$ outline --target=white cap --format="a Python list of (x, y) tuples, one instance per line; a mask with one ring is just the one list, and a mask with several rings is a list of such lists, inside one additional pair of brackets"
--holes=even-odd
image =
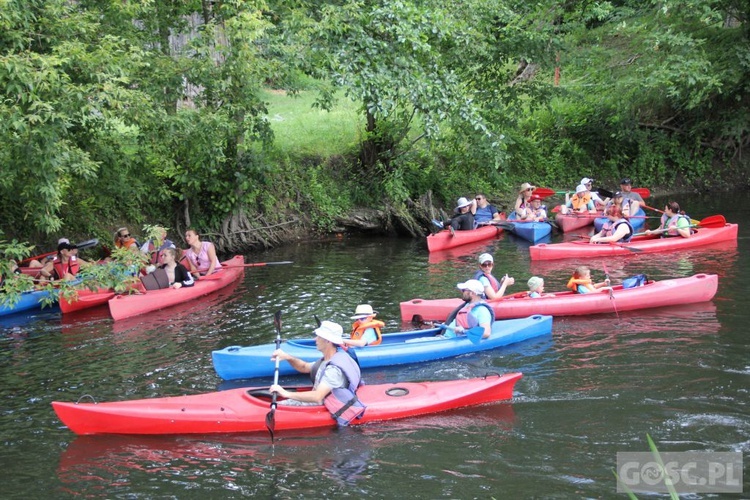
[(328, 321), (323, 321), (320, 326), (313, 331), (316, 335), (337, 345), (342, 345), (343, 341), (342, 337), (343, 329), (339, 324)]
[(60, 238), (58, 241), (58, 245), (62, 244), (63, 243), (70, 244), (70, 243), (69, 239), (65, 238)]
[(593, 182), (593, 179), (586, 177), (585, 177), (581, 179), (580, 184), (583, 185), (588, 184)]
[(487, 253), (483, 253), (478, 257), (478, 261), (481, 265), (482, 264), (488, 261), (494, 263), (494, 260), (491, 254)]
[(581, 184), (582, 185), (578, 185), (576, 189), (576, 194), (582, 193), (583, 192), (588, 191), (588, 189), (585, 185)]
[(460, 290), (468, 290), (478, 295), (482, 294), (484, 292), (484, 288), (480, 281), (474, 279), (470, 279), (463, 283), (459, 283), (456, 287)]

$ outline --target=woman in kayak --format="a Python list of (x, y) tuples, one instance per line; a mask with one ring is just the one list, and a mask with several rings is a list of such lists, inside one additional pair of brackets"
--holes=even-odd
[(478, 258), (480, 269), (475, 272), (473, 279), (479, 281), (483, 287), (483, 292), (480, 298), (491, 300), (502, 298), (507, 287), (513, 285), (515, 281), (514, 278), (510, 277), (506, 274), (499, 280), (492, 275), (492, 271), (494, 266), (494, 260), (491, 254), (487, 253), (483, 253)]
[(526, 182), (521, 185), (518, 196), (515, 202), (514, 209), (517, 220), (532, 220), (533, 218), (531, 211), (532, 206), (531, 203), (531, 197), (536, 187), (529, 183)]
[(129, 231), (126, 227), (120, 227), (116, 232), (114, 238), (114, 244), (116, 248), (125, 248), (131, 251), (137, 252), (139, 249), (138, 241), (132, 237)]
[(603, 225), (601, 231), (590, 238), (590, 244), (603, 243), (625, 243), (629, 242), (634, 233), (633, 227), (623, 214), (619, 206), (613, 204), (604, 212), (609, 221)]
[(165, 270), (168, 278), (169, 278), (169, 287), (176, 289), (193, 286), (195, 282), (192, 275), (185, 266), (177, 262), (177, 250), (174, 248), (165, 248), (160, 252), (162, 264), (160, 268)]
[(596, 283), (592, 282), (590, 269), (586, 266), (578, 266), (575, 270), (567, 285), (568, 288), (575, 292), (583, 294), (592, 292), (600, 288), (609, 286), (611, 281), (607, 278), (604, 282)]
[(184, 255), (190, 267), (190, 271), (196, 278), (200, 276), (209, 275), (221, 269), (221, 265), (217, 257), (215, 247), (213, 243), (205, 241), (201, 241), (199, 235), (195, 229), (188, 229), (185, 234), (185, 239), (189, 246)]
[(346, 425), (363, 414), (366, 408), (358, 399), (356, 395), (357, 388), (362, 385), (360, 369), (351, 356), (339, 347), (343, 346), (342, 327), (336, 323), (324, 320), (319, 327), (314, 330), (317, 349), (324, 355), (316, 362), (307, 362), (292, 356), (278, 348), (271, 355), (271, 361), (281, 360), (286, 361), (300, 373), (309, 373), (314, 386), (311, 391), (289, 392), (276, 383), (269, 390), (284, 398), (279, 404), (325, 405), (340, 425)]
[(681, 211), (678, 203), (673, 200), (666, 204), (659, 228), (655, 230), (648, 230), (644, 232), (648, 235), (655, 234), (660, 234), (663, 236), (680, 236), (687, 239), (691, 234), (690, 221), (684, 211)]
[(344, 345), (348, 346), (363, 347), (369, 345), (377, 345), (381, 343), (382, 339), (381, 329), (386, 325), (383, 322), (375, 319), (377, 312), (373, 310), (372, 306), (368, 304), (361, 304), (356, 307), (355, 314), (351, 317), (354, 321), (350, 338), (343, 339)]

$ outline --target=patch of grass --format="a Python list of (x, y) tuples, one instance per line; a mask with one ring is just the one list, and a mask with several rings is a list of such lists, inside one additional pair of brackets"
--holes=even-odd
[(351, 150), (358, 144), (361, 118), (358, 112), (358, 104), (341, 97), (330, 112), (312, 107), (315, 97), (315, 92), (304, 91), (296, 96), (289, 96), (284, 91), (268, 91), (263, 92), (262, 99), (268, 102), (268, 118), (275, 135), (277, 149), (291, 157), (308, 156), (327, 157), (344, 153)]

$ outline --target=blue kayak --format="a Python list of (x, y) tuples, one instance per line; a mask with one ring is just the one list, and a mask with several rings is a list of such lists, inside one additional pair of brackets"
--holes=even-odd
[(49, 292), (45, 290), (33, 291), (21, 293), (19, 301), (12, 305), (6, 304), (0, 300), (0, 316), (3, 316), (33, 309), (41, 309), (43, 300), (49, 296)]
[[(465, 336), (446, 338), (441, 335), (442, 329), (436, 328), (383, 335), (382, 344), (354, 349), (362, 369), (436, 360), (500, 347), (548, 334), (552, 332), (552, 316), (533, 315), (525, 318), (497, 321), (493, 324), (491, 337), (475, 343)], [(228, 380), (274, 376), (275, 363), (270, 359), (276, 344), (270, 343), (262, 345), (246, 347), (232, 346), (212, 352), (213, 365), (218, 375), (224, 380)], [(316, 348), (314, 339), (295, 339), (282, 343), (282, 349), (294, 357), (310, 362), (316, 361), (322, 356)], [(280, 362), (279, 367), (280, 376), (298, 374), (288, 362)]]
[(516, 213), (514, 212), (507, 218), (507, 222), (501, 226), (508, 231), (532, 243), (536, 243), (551, 234), (552, 227), (550, 223), (546, 222), (535, 222), (531, 221), (527, 222), (523, 221), (516, 221)]
[[(635, 215), (631, 218), (629, 220), (634, 230), (634, 232), (638, 232), (644, 227), (646, 219), (646, 215), (643, 209), (639, 208)], [(608, 217), (599, 217), (594, 220), (594, 224), (596, 232), (600, 232), (603, 225), (608, 221)]]

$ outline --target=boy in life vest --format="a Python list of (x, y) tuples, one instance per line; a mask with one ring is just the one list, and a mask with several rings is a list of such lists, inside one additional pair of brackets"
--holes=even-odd
[(595, 283), (592, 282), (590, 269), (585, 266), (578, 266), (575, 270), (566, 287), (577, 293), (590, 293), (600, 288), (610, 286), (610, 280), (606, 278), (605, 282)]
[(363, 347), (369, 345), (377, 345), (381, 343), (382, 339), (381, 329), (385, 326), (384, 322), (374, 319), (377, 312), (373, 310), (372, 306), (368, 304), (361, 304), (357, 306), (354, 315), (350, 318), (354, 320), (350, 337), (349, 339), (343, 339), (344, 345), (348, 346)]
[(312, 391), (289, 392), (276, 383), (270, 387), (270, 392), (276, 392), (285, 400), (279, 401), (279, 405), (325, 405), (335, 420), (341, 425), (347, 425), (352, 419), (361, 417), (366, 408), (358, 399), (356, 393), (357, 388), (362, 385), (360, 369), (352, 357), (343, 350), (342, 328), (339, 324), (324, 320), (319, 327), (314, 330), (316, 337), (316, 347), (324, 356), (316, 362), (307, 362), (292, 356), (280, 349), (276, 349), (271, 356), (272, 361), (281, 360), (286, 361), (300, 373), (309, 373), (313, 384)]

